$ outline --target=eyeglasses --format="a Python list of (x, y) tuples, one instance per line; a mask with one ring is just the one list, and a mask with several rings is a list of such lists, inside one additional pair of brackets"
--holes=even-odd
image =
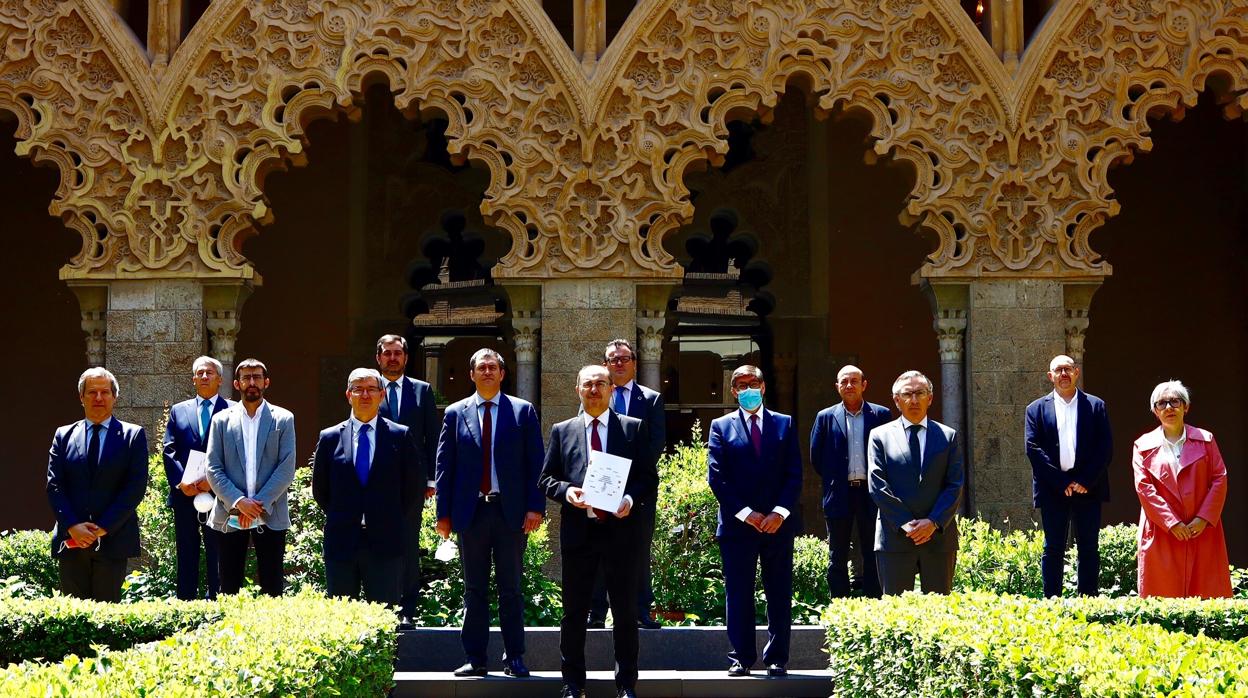
[(732, 386), (734, 390), (741, 391), (748, 389), (761, 389), (762, 383), (758, 381), (754, 381), (749, 383), (737, 383)]
[(1171, 408), (1179, 408), (1184, 406), (1185, 402), (1180, 398), (1171, 398), (1169, 399), (1162, 399), (1158, 400), (1154, 403), (1154, 407), (1159, 410)]
[(362, 396), (366, 394), (372, 396), (378, 395), (382, 392), (380, 388), (372, 387), (354, 387), (349, 390), (350, 394), (356, 397)]
[(905, 401), (920, 400), (930, 395), (932, 393), (927, 390), (918, 390), (916, 391), (904, 391), (896, 394), (897, 397)]
[(624, 356), (622, 357), (615, 357), (604, 360), (607, 365), (624, 365), (628, 363), (633, 361), (633, 356)]
[(601, 391), (606, 390), (610, 384), (606, 381), (599, 380), (597, 381), (586, 381), (579, 386), (584, 390), (597, 389)]

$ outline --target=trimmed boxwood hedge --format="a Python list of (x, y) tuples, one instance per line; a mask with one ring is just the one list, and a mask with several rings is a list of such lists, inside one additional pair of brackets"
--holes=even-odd
[[(106, 639), (122, 645), (139, 641), (143, 631), (157, 636), (161, 627), (175, 634), (126, 649), (100, 649), (98, 656), (83, 658), (74, 653), (55, 663), (32, 661), (9, 665), (0, 676), (0, 694), (7, 696), (90, 696), (110, 698), (121, 695), (156, 696), (209, 695), (236, 696), (383, 696), (392, 688), (397, 616), (384, 606), (323, 597), (309, 592), (286, 598), (223, 597), (219, 602), (114, 605), (64, 599), (5, 600), (6, 616), (19, 626), (45, 611), (52, 614), (63, 638), (61, 647), (75, 647), (107, 620), (147, 630), (134, 632), (118, 631)], [(35, 635), (27, 628), (27, 641)], [(21, 648), (30, 656), (29, 644)], [(32, 650), (46, 656), (49, 651)]]
[(1048, 601), (977, 593), (942, 596), (912, 594), (875, 601), (847, 600), (830, 605), (823, 617), (828, 626), (828, 646), (838, 695), (977, 696), (1061, 696), (1248, 695), (1248, 646), (1207, 636), (1172, 631), (1143, 619), (1171, 622), (1177, 627), (1198, 627), (1218, 616), (1243, 617), (1248, 610), (1243, 601), (1204, 605), (1182, 602), (1121, 599), (1111, 602)]

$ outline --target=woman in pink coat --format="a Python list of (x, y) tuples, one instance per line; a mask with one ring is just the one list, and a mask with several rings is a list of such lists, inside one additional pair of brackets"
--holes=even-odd
[(1184, 419), (1191, 405), (1189, 391), (1177, 380), (1156, 385), (1149, 404), (1161, 426), (1141, 436), (1133, 445), (1133, 463), (1135, 486), (1142, 507), (1138, 544), (1138, 576), (1140, 597), (1230, 597), (1232, 593), (1226, 544), (1220, 517), (1227, 491), (1227, 475), (1222, 457), (1211, 432), (1184, 424)]

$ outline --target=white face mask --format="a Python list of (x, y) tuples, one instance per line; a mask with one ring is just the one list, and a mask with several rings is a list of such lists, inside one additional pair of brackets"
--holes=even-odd
[(215, 498), (212, 494), (205, 492), (200, 492), (193, 499), (193, 505), (197, 512), (206, 514), (212, 510), (215, 502)]

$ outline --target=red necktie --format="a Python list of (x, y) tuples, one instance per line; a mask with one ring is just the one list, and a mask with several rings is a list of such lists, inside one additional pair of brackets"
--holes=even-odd
[(487, 401), (481, 404), (484, 410), (481, 420), (482, 446), (483, 460), (480, 487), (481, 494), (486, 495), (490, 494), (492, 489), (491, 467), (492, 459), (492, 421), (490, 417), (490, 410), (492, 403)]
[[(599, 422), (597, 418), (591, 420), (591, 439), (590, 441), (592, 450), (602, 452), (603, 450), (600, 436), (599, 435)], [(608, 513), (600, 509), (594, 508), (593, 512), (598, 521), (606, 521)]]

